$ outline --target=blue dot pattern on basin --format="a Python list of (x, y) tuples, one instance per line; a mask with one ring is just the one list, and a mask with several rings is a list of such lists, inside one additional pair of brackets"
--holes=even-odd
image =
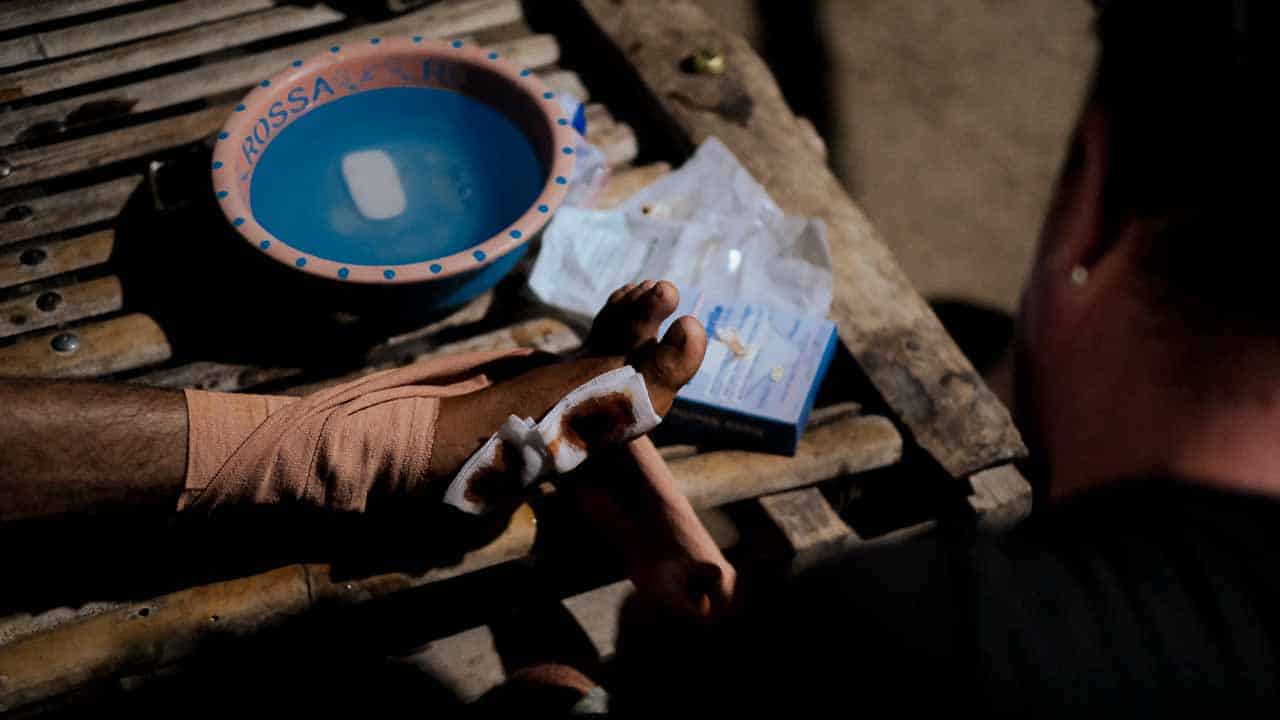
[[(393, 265), (412, 263), (464, 251), (507, 228), (539, 198), (546, 171), (527, 138), (500, 112), (479, 101), (452, 91), (431, 88), (387, 88), (355, 94), (325, 105), (296, 120), (264, 150), (254, 172), (250, 200), (255, 218), (266, 230), (301, 253), (346, 264)], [(366, 218), (354, 200), (343, 171), (343, 159), (347, 154), (372, 151), (386, 153), (394, 167), (395, 179), (408, 201), (401, 212), (389, 218)]]

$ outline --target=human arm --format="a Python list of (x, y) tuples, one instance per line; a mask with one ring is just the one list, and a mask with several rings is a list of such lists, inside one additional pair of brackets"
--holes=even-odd
[(183, 485), (187, 448), (187, 412), (182, 393), (128, 385), (70, 381), (0, 380), (0, 524), (98, 510), (129, 510), (160, 513), (172, 512)]

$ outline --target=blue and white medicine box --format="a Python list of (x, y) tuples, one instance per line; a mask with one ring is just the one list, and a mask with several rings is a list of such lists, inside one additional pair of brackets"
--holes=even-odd
[(679, 317), (693, 314), (707, 328), (708, 346), (702, 366), (693, 379), (678, 393), (675, 404), (662, 423), (663, 437), (670, 441), (719, 446), (734, 446), (759, 451), (794, 454), (821, 384), (835, 351), (838, 336), (831, 320), (777, 311), (766, 305), (744, 301), (720, 302), (697, 290), (681, 288), (681, 304), (662, 329)]

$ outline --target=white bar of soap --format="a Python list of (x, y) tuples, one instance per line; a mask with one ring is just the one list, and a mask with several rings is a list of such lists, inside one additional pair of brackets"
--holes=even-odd
[(407, 209), (407, 198), (392, 157), (383, 150), (366, 150), (345, 154), (342, 159), (342, 173), (351, 196), (359, 212), (366, 218), (372, 220), (387, 220), (401, 215)]

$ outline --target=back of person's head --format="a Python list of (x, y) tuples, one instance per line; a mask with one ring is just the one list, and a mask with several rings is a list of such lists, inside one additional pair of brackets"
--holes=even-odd
[(1269, 196), (1277, 133), (1272, 127), (1272, 62), (1278, 42), (1274, 0), (1100, 0), (1098, 26), (1102, 49), (1096, 91), (1112, 127), (1105, 204), (1112, 232), (1126, 219), (1142, 221), (1146, 235), (1145, 267), (1153, 304), (1197, 333), (1274, 334), (1280, 331), (1280, 305), (1274, 291), (1276, 277)]

